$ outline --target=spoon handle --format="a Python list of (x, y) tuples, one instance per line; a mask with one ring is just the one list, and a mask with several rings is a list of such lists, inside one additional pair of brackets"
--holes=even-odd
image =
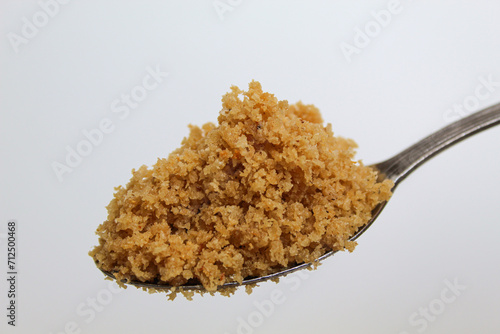
[(430, 135), (391, 158), (373, 166), (379, 170), (383, 177), (393, 180), (396, 186), (401, 181), (420, 165), (445, 149), (466, 138), (491, 127), (500, 124), (500, 103), (475, 113), (452, 123)]

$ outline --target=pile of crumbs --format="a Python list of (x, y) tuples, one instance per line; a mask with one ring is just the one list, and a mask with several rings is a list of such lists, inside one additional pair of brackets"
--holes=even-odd
[(368, 222), (376, 205), (389, 199), (393, 183), (388, 180), (377, 182), (377, 171), (354, 160), (356, 144), (352, 140), (334, 136), (330, 123), (324, 126), (321, 114), (315, 106), (299, 103), (291, 105), (262, 90), (260, 83), (252, 80), (246, 92), (234, 86), (223, 96), (218, 125), (207, 123), (201, 127), (190, 125), (190, 135), (166, 158), (161, 158), (150, 168), (144, 166), (132, 171), (132, 178), (126, 186), (117, 188), (114, 197), (108, 206), (108, 217), (98, 228), (99, 244), (90, 253), (99, 268), (112, 273), (121, 286), (123, 281), (154, 282), (180, 288), (184, 284), (202, 284), (207, 292), (213, 292), (226, 282), (242, 282), (245, 278), (267, 275), (297, 264), (311, 262), (327, 252), (347, 249), (352, 252), (356, 244), (348, 239), (362, 226)]

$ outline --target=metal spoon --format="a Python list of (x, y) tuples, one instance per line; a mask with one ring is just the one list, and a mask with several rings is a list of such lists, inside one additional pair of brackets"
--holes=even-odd
[[(466, 138), (491, 127), (500, 124), (500, 103), (470, 115), (453, 123), (430, 135), (391, 158), (382, 162), (370, 166), (379, 171), (379, 180), (389, 179), (394, 182), (394, 186), (392, 190), (414, 170), (420, 165), (445, 149)], [(218, 289), (233, 288), (242, 285), (254, 284), (265, 281), (278, 278), (296, 271), (310, 267), (315, 262), (299, 264), (265, 276), (246, 278), (242, 283), (234, 282), (225, 283)], [(387, 204), (387, 200), (376, 206), (372, 212), (372, 217), (370, 221), (356, 232), (349, 240), (354, 241), (366, 231), (373, 223)], [(151, 288), (158, 290), (168, 290), (174, 286), (164, 284), (146, 283), (138, 281), (129, 281), (124, 283), (138, 287)], [(193, 285), (184, 285), (178, 286), (184, 290), (205, 290), (203, 286), (199, 284)], [(321, 261), (337, 252), (336, 251), (329, 251), (314, 261)], [(101, 270), (107, 276), (114, 279), (113, 273)]]

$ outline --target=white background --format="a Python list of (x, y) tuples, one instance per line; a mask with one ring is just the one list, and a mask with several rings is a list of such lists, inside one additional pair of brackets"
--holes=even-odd
[[(174, 149), (188, 133), (187, 125), (216, 121), (222, 96), (233, 84), (243, 88), (254, 78), (280, 99), (316, 104), (337, 135), (353, 138), (360, 146), (357, 157), (369, 165), (387, 158), (460, 116), (449, 109), (467, 102), (476, 110), (500, 102), (500, 19), (500, 3), (493, 1), (401, 1), (397, 11), (382, 28), (371, 13), (387, 9), (389, 1), (232, 1), (231, 9), (219, 15), (212, 1), (72, 1), (59, 7), (44, 23), (41, 5), (35, 1), (2, 0), (0, 6), (0, 113), (0, 197), (1, 277), (6, 273), (6, 223), (11, 218), (19, 223), (17, 327), (6, 325), (6, 280), (1, 278), (1, 333), (395, 333), (500, 333), (500, 213), (500, 126), (468, 139), (426, 163), (399, 186), (388, 206), (352, 253), (335, 254), (304, 279), (296, 276), (294, 281), (263, 284), (250, 295), (240, 290), (232, 297), (196, 296), (192, 302), (179, 298), (173, 302), (159, 294), (150, 295), (133, 287), (115, 294), (86, 253), (98, 242), (94, 230), (106, 217), (105, 207), (112, 197), (113, 187), (127, 183), (132, 168), (151, 164)], [(65, 162), (67, 147), (74, 148), (85, 138), (82, 131), (94, 129), (107, 117), (115, 127), (71, 173), (65, 173), (60, 183), (51, 164)], [(170, 73), (124, 120), (111, 110), (111, 103), (141, 84), (148, 67)], [(275, 293), (282, 294), (285, 301), (264, 314), (254, 303), (264, 303)], [(496, 83), (487, 97), (475, 98), (476, 89), (488, 77)], [(366, 28), (373, 29), (366, 47), (355, 37)], [(346, 57), (340, 47), (357, 43), (359, 52)], [(40, 26), (32, 36), (22, 33), (35, 18)], [(445, 282), (456, 283), (465, 288), (454, 295)], [(14, 35), (25, 40), (16, 46)]]

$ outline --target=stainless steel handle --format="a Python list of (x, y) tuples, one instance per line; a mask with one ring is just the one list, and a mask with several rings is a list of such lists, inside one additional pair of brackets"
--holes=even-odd
[(500, 124), (500, 103), (499, 103), (454, 122), (430, 135), (386, 161), (373, 165), (381, 174), (381, 178), (387, 178), (393, 180), (396, 186), (414, 170), (426, 161), (447, 148), (477, 133), (496, 125)]

